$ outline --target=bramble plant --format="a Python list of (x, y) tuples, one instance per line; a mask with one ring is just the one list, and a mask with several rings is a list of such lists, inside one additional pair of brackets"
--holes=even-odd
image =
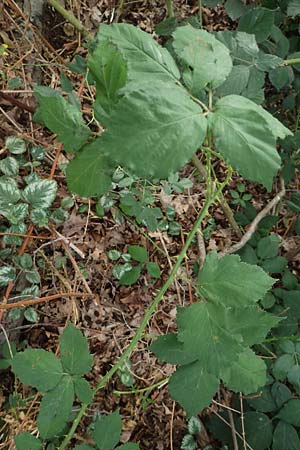
[[(169, 34), (168, 49), (161, 46), (148, 34), (126, 23), (108, 25), (102, 24), (95, 39), (89, 42), (86, 81), (95, 92), (93, 108), (93, 128), (86, 123), (80, 110), (80, 102), (66, 80), (62, 78), (66, 96), (48, 87), (36, 86), (35, 93), (38, 103), (35, 119), (56, 134), (67, 153), (76, 154), (65, 169), (69, 190), (83, 197), (109, 196), (116, 184), (115, 173), (121, 165), (126, 173), (125, 186), (144, 178), (154, 184), (161, 182), (168, 193), (192, 186), (174, 175), (191, 160), (206, 184), (204, 204), (167, 279), (146, 311), (143, 319), (131, 342), (120, 358), (92, 391), (83, 376), (89, 371), (92, 362), (85, 338), (70, 324), (60, 338), (61, 360), (42, 350), (25, 350), (12, 358), (12, 369), (24, 384), (29, 384), (44, 393), (37, 421), (41, 439), (57, 438), (59, 450), (66, 448), (95, 393), (105, 385), (115, 373), (122, 371), (158, 305), (171, 285), (191, 243), (213, 204), (224, 201), (223, 192), (229, 183), (234, 169), (246, 179), (261, 184), (270, 192), (282, 162), (276, 147), (277, 139), (293, 138), (291, 131), (262, 107), (266, 73), (276, 89), (283, 72), (294, 75), (300, 65), (296, 52), (283, 51), (278, 55), (270, 51), (269, 38), (280, 44), (280, 30), (275, 24), (275, 12), (265, 7), (235, 9), (242, 3), (228, 0), (225, 5), (231, 17), (241, 17), (237, 31), (208, 32), (190, 25), (177, 23)], [(276, 235), (265, 236), (242, 251), (240, 255), (209, 253), (198, 273), (196, 289), (198, 301), (177, 311), (178, 332), (158, 337), (149, 348), (159, 359), (178, 366), (170, 378), (169, 389), (171, 396), (183, 406), (190, 418), (210, 404), (221, 383), (233, 391), (251, 394), (267, 384), (267, 365), (255, 352), (273, 327), (279, 327), (286, 317), (261, 309), (275, 281), (265, 272), (276, 273), (286, 268), (286, 261), (276, 259), (280, 242)], [(95, 422), (91, 435), (99, 449), (109, 450), (118, 445), (121, 429), (119, 412)], [(157, 228), (162, 212), (157, 208), (147, 208), (147, 200), (140, 209), (137, 190), (121, 194), (120, 207), (128, 215), (137, 218), (138, 223), (145, 225), (145, 215), (150, 209), (153, 229)], [(154, 265), (150, 268), (146, 249), (136, 246), (128, 246), (128, 254), (137, 264), (118, 274), (120, 284), (130, 285), (136, 282), (144, 266), (154, 278)], [(296, 379), (294, 365), (299, 347), (287, 348), (290, 370), (273, 367), (275, 379)], [(63, 430), (70, 417), (75, 395), (82, 405), (69, 431)], [(212, 158), (225, 162), (227, 170), (222, 180), (218, 179)], [(300, 12), (291, 0), (286, 11), (292, 17)], [(124, 259), (124, 254), (111, 250), (109, 255), (112, 260)], [(243, 194), (238, 198), (240, 206), (251, 207)], [(126, 444), (118, 448), (126, 450), (138, 449), (138, 444)], [(288, 419), (288, 402), (278, 417)], [(74, 447), (78, 450), (89, 450), (91, 446), (85, 444)], [(76, 67), (85, 70), (85, 65), (77, 58)], [(104, 212), (104, 203), (98, 206), (99, 216)], [(204, 2), (210, 6), (221, 2), (212, 0)], [(15, 204), (22, 197), (19, 193), (11, 202)], [(277, 295), (289, 296), (284, 289)], [(193, 432), (189, 444), (193, 449)], [(51, 371), (53, 377), (44, 377)], [(249, 219), (241, 214), (242, 221)], [(202, 160), (197, 157), (198, 150)]]

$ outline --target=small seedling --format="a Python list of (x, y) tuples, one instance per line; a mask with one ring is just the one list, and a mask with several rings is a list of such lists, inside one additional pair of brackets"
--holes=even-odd
[(252, 196), (251, 194), (245, 192), (245, 185), (241, 183), (238, 183), (237, 186), (237, 190), (233, 190), (231, 189), (230, 191), (232, 198), (233, 199), (231, 203), (240, 207), (245, 208), (248, 201), (251, 200)]

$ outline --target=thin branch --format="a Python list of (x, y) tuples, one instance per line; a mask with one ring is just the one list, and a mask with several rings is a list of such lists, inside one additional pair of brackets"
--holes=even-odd
[(33, 114), (35, 111), (35, 107), (29, 105), (14, 98), (13, 96), (3, 92), (4, 91), (0, 91), (0, 97), (7, 101), (8, 102), (12, 105), (16, 106), (23, 110), (27, 111)]
[(220, 256), (223, 256), (234, 253), (244, 247), (251, 238), (255, 232), (261, 220), (268, 215), (271, 210), (281, 201), (284, 196), (286, 192), (283, 180), (281, 178), (281, 191), (261, 210), (256, 216), (250, 225), (248, 229), (239, 242), (228, 248), (219, 253)]
[(84, 293), (68, 292), (66, 293), (60, 293), (47, 296), (35, 299), (25, 300), (13, 303), (5, 304), (0, 305), (0, 310), (6, 310), (18, 307), (22, 307), (50, 301), (58, 299), (64, 297), (74, 297), (85, 298), (93, 296), (94, 295)]
[(55, 8), (55, 10), (61, 14), (64, 18), (74, 26), (76, 30), (83, 34), (88, 40), (93, 40), (94, 37), (84, 26), (72, 13), (72, 12), (68, 11), (63, 7), (59, 1), (60, 0), (48, 0), (48, 2), (51, 6)]

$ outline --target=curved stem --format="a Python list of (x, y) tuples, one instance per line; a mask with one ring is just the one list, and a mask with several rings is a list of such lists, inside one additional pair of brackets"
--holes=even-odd
[(291, 65), (300, 64), (300, 58), (293, 58), (295, 59), (290, 59), (284, 60), (282, 64), (281, 64), (282, 66)]
[(63, 7), (59, 1), (60, 0), (48, 0), (48, 3), (69, 22), (74, 26), (76, 30), (82, 33), (88, 40), (92, 40), (94, 37), (94, 35), (90, 33), (78, 19), (74, 16), (72, 12), (68, 11)]
[(173, 0), (166, 0), (166, 2), (167, 16), (170, 18), (175, 17), (174, 9), (173, 4)]
[[(129, 357), (139, 341), (142, 337), (147, 326), (158, 305), (162, 300), (166, 292), (173, 283), (179, 268), (186, 255), (188, 249), (201, 223), (207, 214), (210, 207), (218, 198), (224, 186), (224, 182), (222, 185), (207, 198), (203, 208), (200, 213), (192, 229), (189, 234), (184, 246), (178, 256), (175, 264), (167, 280), (161, 288), (151, 304), (146, 311), (142, 321), (127, 349), (125, 350), (118, 360), (103, 378), (101, 378), (94, 390), (95, 393), (102, 389)], [(87, 404), (83, 404), (69, 431), (59, 448), (59, 450), (64, 450), (71, 440), (88, 406)]]

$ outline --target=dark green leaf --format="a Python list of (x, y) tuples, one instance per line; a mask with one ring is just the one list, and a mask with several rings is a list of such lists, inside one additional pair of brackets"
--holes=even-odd
[(273, 368), (273, 374), (277, 380), (283, 380), (286, 378), (287, 374), (294, 364), (294, 358), (292, 355), (288, 354), (283, 354), (285, 355), (280, 356), (276, 361)]
[(120, 277), (119, 282), (120, 285), (124, 285), (129, 286), (136, 283), (138, 280), (141, 274), (141, 266), (139, 265), (131, 268), (131, 269), (127, 271)]
[[(150, 83), (141, 83), (127, 92), (119, 102), (111, 118), (108, 130), (103, 134), (99, 140), (102, 144), (103, 150), (107, 157), (113, 159), (116, 165), (120, 164), (125, 166), (132, 173), (143, 178), (167, 178), (172, 172), (176, 172), (190, 160), (203, 141), (206, 133), (207, 122), (198, 105), (192, 101), (183, 89), (171, 83), (164, 83), (156, 80)], [(168, 158), (172, 151), (172, 159)]]
[(149, 349), (160, 359), (166, 362), (173, 364), (177, 364), (181, 365), (184, 364), (188, 364), (196, 360), (197, 356), (186, 352), (182, 342), (178, 341), (176, 334), (168, 334), (159, 337), (150, 345)]
[(74, 399), (74, 387), (72, 378), (68, 375), (64, 375), (57, 386), (53, 389), (45, 394), (41, 403), (37, 420), (37, 424), (40, 434), (43, 439), (48, 439), (53, 437), (63, 429), (70, 415)]
[(280, 90), (284, 87), (291, 84), (294, 79), (294, 75), (293, 70), (290, 66), (287, 66), (283, 67), (278, 67), (274, 69), (269, 72), (269, 78), (274, 87), (279, 91)]
[(53, 353), (40, 349), (28, 349), (23, 352), (20, 352), (15, 355), (12, 361), (12, 369), (16, 376), (20, 379), (23, 384), (35, 387), (38, 391), (46, 392), (56, 387), (61, 381), (63, 373), (63, 369), (60, 362)]
[(286, 422), (280, 421), (276, 427), (274, 432), (273, 439), (273, 443), (272, 450), (300, 450), (300, 441), (296, 429), (292, 426)]
[(275, 401), (277, 408), (279, 408), (288, 400), (292, 397), (292, 394), (289, 388), (284, 384), (279, 382), (275, 382), (272, 386), (271, 391), (273, 397)]
[(97, 447), (102, 450), (110, 450), (114, 448), (118, 443), (120, 439), (122, 423), (121, 422), (121, 418), (117, 409), (115, 412), (109, 415), (100, 417), (100, 419), (95, 422), (95, 428), (91, 434), (96, 443)]
[(276, 417), (277, 417), (288, 423), (297, 427), (299, 427), (300, 425), (300, 400), (298, 399), (289, 399), (285, 404)]
[(217, 89), (217, 94), (220, 96), (224, 96), (234, 94), (238, 95), (242, 93), (246, 88), (248, 84), (250, 73), (250, 68), (245, 65), (234, 65), (231, 71), (225, 82)]
[(90, 197), (104, 194), (110, 189), (112, 181), (111, 177), (114, 171), (114, 167), (109, 160), (103, 153), (101, 149), (101, 141), (97, 139), (94, 142), (83, 147), (82, 151), (77, 154), (75, 158), (68, 165), (66, 173), (68, 186), (71, 191), (76, 193), (82, 197)]
[(270, 391), (270, 387), (269, 386), (265, 386), (259, 391), (258, 395), (251, 397), (245, 401), (254, 409), (257, 411), (262, 412), (271, 412), (276, 410), (277, 408), (277, 404), (276, 404), (272, 395)]
[(300, 15), (300, 7), (299, 0), (290, 0), (288, 4), (287, 13), (288, 16), (294, 17), (298, 15)]
[(13, 266), (3, 266), (1, 267), (0, 268), (0, 286), (7, 286), (9, 283), (14, 281), (16, 276), (16, 272)]
[(149, 275), (154, 278), (160, 278), (161, 274), (160, 268), (158, 264), (155, 262), (149, 262), (146, 264), (146, 268)]
[(250, 34), (255, 34), (257, 42), (261, 42), (265, 40), (270, 34), (272, 27), (274, 24), (274, 11), (266, 8), (261, 7), (257, 7), (246, 12), (240, 19), (238, 27), (238, 31), (243, 31)]
[(114, 449), (117, 450), (140, 450), (140, 448), (138, 444), (132, 443), (129, 443), (122, 445)]
[(82, 445), (76, 445), (74, 448), (74, 450), (95, 450), (95, 448), (89, 445), (85, 444), (80, 444)]
[(91, 135), (90, 130), (84, 122), (81, 113), (77, 108), (66, 101), (62, 95), (48, 87), (40, 86), (36, 86), (34, 90), (39, 106), (34, 117), (36, 121), (42, 123), (54, 133), (58, 134), (58, 138), (64, 145), (65, 150), (72, 152), (81, 148)]
[(261, 258), (263, 259), (268, 258), (272, 258), (276, 256), (277, 256), (281, 242), (281, 240), (279, 236), (275, 234), (270, 235), (259, 240), (257, 247), (257, 255)]
[[(268, 416), (262, 413), (254, 412), (246, 412), (244, 415), (244, 424), (245, 430), (246, 440), (250, 447), (254, 450), (264, 450), (269, 448), (272, 442), (273, 426), (271, 421)], [(239, 431), (241, 431), (241, 426), (239, 423)]]
[(19, 434), (14, 438), (14, 439), (17, 450), (41, 450), (42, 448), (42, 442), (37, 438), (28, 432), (24, 432)]
[(176, 18), (174, 17), (168, 17), (168, 18), (159, 23), (155, 26), (155, 31), (157, 35), (162, 36), (171, 36), (172, 34), (176, 29), (178, 25), (178, 22)]
[(66, 76), (64, 72), (62, 72), (60, 76), (61, 87), (65, 92), (70, 93), (73, 91), (73, 87), (72, 83), (68, 77)]
[(79, 377), (77, 377), (73, 379), (74, 381), (74, 385), (75, 393), (79, 401), (85, 404), (89, 404), (92, 402), (93, 396), (94, 395), (92, 390), (89, 384), (86, 379)]
[(265, 260), (262, 264), (262, 268), (267, 272), (274, 274), (283, 272), (286, 267), (287, 267), (288, 261), (287, 259), (281, 256), (277, 256), (277, 257)]
[(190, 416), (199, 413), (203, 408), (207, 407), (211, 403), (212, 399), (218, 388), (219, 382), (216, 376), (205, 372), (201, 363), (196, 361), (197, 362), (178, 368), (171, 378), (169, 384), (169, 390), (173, 399), (179, 402)]
[(211, 251), (207, 256), (203, 267), (198, 276), (198, 291), (199, 295), (213, 302), (229, 306), (244, 306), (252, 304), (263, 298), (266, 293), (272, 286), (275, 280), (269, 277), (261, 268), (241, 262), (239, 255), (229, 255), (222, 258), (218, 257), (217, 253)]
[(225, 4), (225, 8), (227, 13), (232, 20), (236, 20), (237, 19), (245, 12), (247, 8), (245, 4), (242, 0), (227, 0)]
[(87, 340), (83, 333), (71, 323), (69, 323), (60, 338), (60, 351), (61, 359), (64, 369), (68, 372), (73, 375), (82, 375), (90, 371), (93, 359), (89, 352)]

